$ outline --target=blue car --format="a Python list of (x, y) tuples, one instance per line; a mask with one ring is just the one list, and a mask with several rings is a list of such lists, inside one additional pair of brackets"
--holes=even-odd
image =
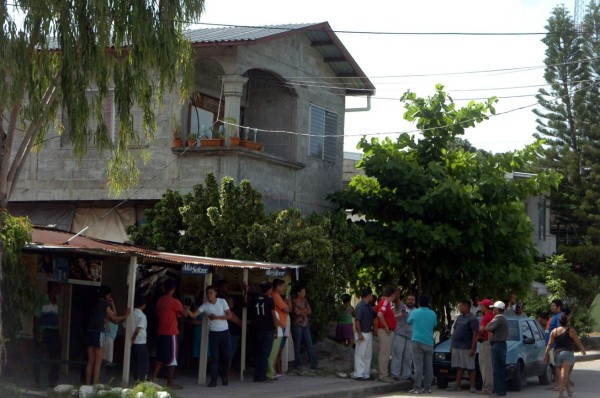
[[(552, 368), (546, 365), (544, 358), (545, 347), (544, 332), (542, 328), (536, 320), (523, 316), (507, 316), (509, 327), (509, 337), (507, 343), (507, 352), (506, 363), (509, 389), (520, 391), (527, 383), (527, 379), (531, 377), (538, 377), (540, 384), (547, 385), (552, 379)], [(433, 366), (438, 388), (445, 389), (450, 381), (454, 381), (456, 376), (455, 369), (451, 368), (451, 341), (447, 340), (435, 346), (433, 360)], [(478, 344), (476, 357), (477, 385), (481, 386), (481, 376), (478, 363), (479, 344)], [(464, 378), (468, 377), (467, 371)]]

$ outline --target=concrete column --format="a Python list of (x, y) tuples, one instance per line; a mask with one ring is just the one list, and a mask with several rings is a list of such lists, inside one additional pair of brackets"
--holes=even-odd
[[(224, 104), (224, 122), (238, 124), (240, 123), (240, 116), (241, 98), (244, 85), (249, 79), (238, 75), (227, 75), (220, 78), (223, 84)], [(237, 135), (237, 127), (229, 125), (225, 125), (225, 145), (229, 147), (229, 138)]]

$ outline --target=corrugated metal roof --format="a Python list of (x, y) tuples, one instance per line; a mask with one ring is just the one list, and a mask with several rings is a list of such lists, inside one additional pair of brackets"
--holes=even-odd
[(110, 256), (135, 256), (166, 263), (175, 264), (195, 264), (219, 267), (248, 268), (269, 269), (290, 268), (294, 269), (304, 267), (304, 265), (288, 264), (226, 259), (170, 253), (127, 244), (105, 241), (79, 235), (73, 238), (73, 233), (35, 226), (32, 233), (32, 242), (26, 245), (25, 251), (54, 251), (78, 253), (85, 253)]
[(209, 28), (189, 30), (184, 32), (185, 36), (193, 43), (204, 43), (231, 42), (249, 42), (276, 35), (279, 35), (293, 30), (306, 29), (316, 24), (289, 24), (258, 26), (241, 26), (217, 28)]
[(324, 60), (332, 69), (337, 77), (341, 77), (339, 84), (340, 88), (346, 89), (346, 95), (363, 95), (374, 94), (375, 87), (364, 73), (350, 54), (327, 22), (320, 23), (290, 24), (247, 27), (241, 26), (218, 28), (211, 28), (191, 30), (185, 32), (186, 37), (190, 40), (193, 46), (201, 47), (206, 46), (224, 46), (253, 45), (287, 35), (300, 33), (304, 32), (311, 41), (312, 45), (319, 51)]

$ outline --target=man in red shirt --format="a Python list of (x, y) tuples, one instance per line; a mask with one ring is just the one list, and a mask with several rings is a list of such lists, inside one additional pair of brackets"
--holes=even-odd
[(492, 300), (488, 299), (484, 299), (479, 303), (481, 308), (482, 316), (479, 328), (479, 340), (480, 344), (479, 351), (479, 365), (482, 378), (482, 390), (477, 392), (478, 394), (487, 395), (491, 394), (493, 390), (493, 375), (492, 368), (491, 347), (488, 338), (488, 333), (485, 328), (493, 320), (494, 316), (493, 312), (490, 308), (493, 304)]
[(178, 390), (183, 387), (173, 382), (175, 369), (177, 365), (177, 360), (178, 346), (177, 342), (179, 333), (178, 328), (178, 318), (182, 316), (186, 317), (189, 316), (189, 307), (184, 307), (181, 302), (173, 297), (176, 286), (175, 281), (171, 279), (167, 279), (163, 285), (164, 295), (157, 300), (156, 309), (158, 320), (157, 352), (155, 365), (151, 380), (155, 382), (162, 365), (167, 367), (167, 386), (171, 389)]
[(386, 287), (377, 307), (378, 326), (379, 352), (379, 380), (385, 382), (393, 383), (393, 379), (389, 375), (389, 370), (388, 368), (391, 354), (394, 332), (396, 325), (396, 320), (392, 304), (395, 298), (395, 289), (390, 286)]

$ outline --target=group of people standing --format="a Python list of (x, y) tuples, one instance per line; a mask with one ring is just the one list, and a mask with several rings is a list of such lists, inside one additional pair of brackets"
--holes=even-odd
[[(409, 293), (403, 302), (399, 300), (402, 290), (401, 286), (396, 289), (387, 286), (377, 304), (373, 305), (373, 292), (369, 287), (361, 292), (361, 301), (357, 304), (354, 312), (355, 316), (355, 350), (353, 378), (358, 381), (371, 380), (370, 365), (372, 357), (373, 337), (377, 336), (379, 345), (378, 368), (380, 381), (389, 382), (404, 380), (413, 380), (413, 388), (409, 393), (418, 394), (431, 392), (433, 377), (433, 364), (434, 330), (437, 325), (437, 317), (435, 313), (429, 306), (429, 296), (419, 296), (418, 300), (419, 308), (415, 307), (415, 296)], [(414, 379), (411, 378), (414, 370)]]

